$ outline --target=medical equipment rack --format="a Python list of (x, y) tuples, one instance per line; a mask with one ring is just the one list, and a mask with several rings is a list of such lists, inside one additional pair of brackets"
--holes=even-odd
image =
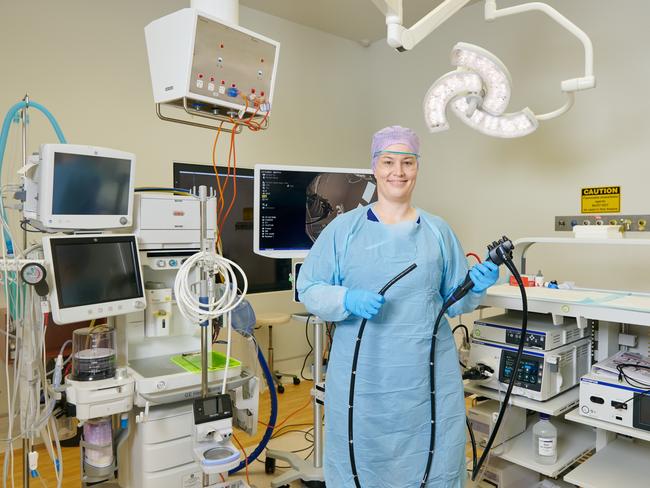
[[(513, 405), (552, 415), (565, 441), (558, 462), (553, 465), (538, 465), (534, 462), (530, 429), (505, 443), (499, 457), (551, 477), (557, 477), (563, 473), (565, 481), (584, 488), (608, 488), (624, 482), (626, 486), (645, 486), (650, 476), (650, 467), (647, 462), (650, 456), (650, 432), (624, 427), (581, 416), (577, 411), (579, 386), (545, 402), (539, 402), (514, 395), (509, 402)], [(594, 337), (598, 344), (596, 361), (607, 358), (618, 351), (618, 329), (621, 324), (650, 326), (650, 293), (638, 293), (589, 289), (565, 290), (552, 290), (545, 288), (527, 288), (528, 308), (530, 312), (551, 314), (554, 324), (561, 324), (564, 317), (574, 317), (581, 328), (598, 324), (598, 330)], [(514, 243), (520, 258), (520, 273), (526, 273), (526, 252), (536, 244), (650, 246), (650, 239), (581, 239), (562, 237), (522, 238)], [(483, 306), (521, 311), (519, 288), (507, 284), (491, 287), (483, 301)], [(465, 392), (495, 399), (503, 399), (503, 393), (466, 382)], [(578, 463), (595, 450), (595, 454), (571, 470), (571, 466)], [(591, 299), (584, 301), (585, 294)], [(626, 436), (617, 438), (617, 433)], [(615, 292), (619, 297), (611, 298)]]

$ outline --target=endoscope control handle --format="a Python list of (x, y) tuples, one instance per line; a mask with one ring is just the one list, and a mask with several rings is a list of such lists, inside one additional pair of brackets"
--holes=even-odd
[[(486, 260), (492, 262), (498, 266), (502, 264), (507, 260), (511, 260), (514, 246), (510, 239), (504, 236), (499, 241), (495, 241), (487, 246), (488, 252), (488, 257)], [(468, 272), (463, 283), (453, 291), (450, 297), (445, 304), (446, 307), (450, 306), (464, 297), (474, 286), (474, 284)]]

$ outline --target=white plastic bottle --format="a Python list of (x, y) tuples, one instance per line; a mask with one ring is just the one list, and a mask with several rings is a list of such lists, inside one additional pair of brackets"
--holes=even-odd
[(540, 413), (540, 420), (533, 427), (533, 450), (535, 454), (535, 459), (538, 463), (548, 465), (557, 463), (557, 429), (549, 420), (550, 416), (548, 414)]

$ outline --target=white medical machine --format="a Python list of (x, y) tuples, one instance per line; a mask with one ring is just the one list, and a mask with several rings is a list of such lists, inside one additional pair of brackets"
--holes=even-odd
[[(472, 428), (475, 440), (477, 446), (484, 448), (492, 431), (498, 415), (500, 407), (500, 402), (493, 400), (487, 400), (476, 404), (468, 409), (467, 417)], [(493, 445), (495, 447), (512, 438), (522, 433), (526, 430), (526, 409), (514, 406), (510, 406), (506, 413)]]
[(78, 235), (62, 237), (43, 237), (43, 249), (46, 262), (50, 264), (51, 274), (55, 283), (50, 295), (52, 314), (56, 323), (61, 324), (73, 323), (145, 310), (145, 294), (136, 239), (134, 235)]
[(579, 413), (584, 416), (627, 427), (650, 431), (650, 397), (647, 389), (634, 388), (611, 377), (603, 377), (597, 374), (590, 373), (581, 377), (580, 389)]
[[(513, 390), (513, 394), (527, 397), (539, 401), (545, 401), (577, 385), (582, 375), (588, 373), (591, 363), (591, 336), (582, 337), (588, 332), (578, 331), (576, 323), (570, 321), (565, 325), (553, 326), (550, 316), (539, 314), (530, 314), (527, 342), (530, 346), (525, 348)], [(479, 321), (479, 339), (472, 333), (469, 365), (484, 365), (494, 371), (490, 378), (477, 382), (482, 386), (504, 391), (512, 375), (518, 348), (511, 342), (521, 335), (516, 326), (516, 314), (507, 314)], [(550, 349), (546, 349), (555, 342), (563, 345)], [(553, 332), (552, 327), (557, 327), (559, 334)], [(495, 340), (483, 340), (484, 335)]]
[(22, 171), (25, 194), (23, 214), (30, 224), (45, 231), (85, 231), (126, 228), (131, 225), (135, 171), (135, 156), (131, 153), (99, 147), (67, 144), (42, 144), (39, 152)]
[[(140, 251), (153, 251), (146, 257), (154, 260), (156, 255), (155, 251), (160, 251), (160, 257), (164, 259), (163, 253), (176, 250), (195, 251), (199, 249), (200, 238), (199, 234), (200, 226), (200, 205), (196, 197), (169, 193), (143, 192), (137, 192), (134, 196), (134, 217), (133, 228), (137, 233)], [(207, 209), (208, 213), (207, 218), (208, 232), (212, 234), (216, 232), (217, 215), (216, 208), (216, 197), (211, 197), (208, 201)], [(158, 269), (173, 268), (178, 267), (179, 263), (171, 263), (167, 262), (147, 262)]]
[[(174, 285), (180, 267), (201, 249), (201, 211), (198, 197), (166, 193), (136, 193), (133, 231), (139, 242), (148, 309), (118, 319), (118, 323), (124, 323), (123, 346), (128, 355), (128, 374), (135, 382), (134, 408), (130, 414), (131, 433), (117, 449), (119, 465), (119, 483), (122, 488), (175, 488), (179, 486), (244, 487), (239, 481), (221, 481), (220, 475), (239, 464), (240, 453), (227, 441), (234, 425), (253, 435), (257, 427), (259, 379), (239, 361), (231, 357), (227, 373), (217, 364), (225, 361), (225, 356), (213, 350), (207, 376), (208, 395), (204, 397), (201, 392), (201, 339), (198, 325), (185, 318), (179, 311)], [(230, 401), (229, 413), (217, 423), (196, 422), (194, 400), (205, 403), (204, 411), (222, 411), (227, 397)], [(214, 239), (216, 224), (216, 198), (206, 197), (205, 210), (207, 234)], [(226, 373), (226, 394), (216, 405), (211, 401), (221, 392)], [(209, 328), (220, 327), (224, 323), (215, 321)], [(190, 281), (199, 281), (198, 273), (194, 273)], [(204, 473), (208, 478), (207, 485), (202, 484)]]
[(477, 483), (468, 482), (468, 488), (531, 488), (536, 487), (540, 477), (538, 473), (518, 465), (501, 459), (496, 456), (492, 456), (487, 464), (484, 474), (481, 480)]
[[(579, 413), (584, 416), (630, 428), (650, 431), (650, 386), (648, 370), (650, 363), (650, 358), (634, 353), (626, 351), (620, 351), (613, 356), (593, 365), (592, 370), (581, 378), (579, 404)], [(640, 368), (634, 366), (639, 364)]]
[(273, 99), (280, 44), (273, 40), (208, 13), (192, 8), (185, 8), (153, 21), (144, 28), (155, 104), (163, 103), (183, 108), (188, 112), (219, 115), (266, 112), (270, 110)]

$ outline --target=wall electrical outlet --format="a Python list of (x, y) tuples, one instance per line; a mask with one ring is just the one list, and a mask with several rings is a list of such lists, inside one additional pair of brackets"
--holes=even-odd
[(642, 215), (627, 215), (614, 214), (610, 215), (590, 215), (558, 216), (555, 217), (555, 231), (571, 231), (575, 225), (619, 225), (623, 226), (626, 232), (645, 232), (650, 231), (650, 215), (646, 214)]

